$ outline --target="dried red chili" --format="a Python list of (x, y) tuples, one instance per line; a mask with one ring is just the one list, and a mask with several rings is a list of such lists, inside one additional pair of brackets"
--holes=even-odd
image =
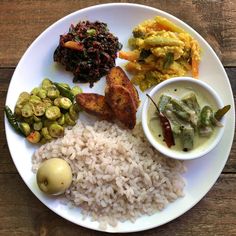
[(147, 94), (146, 94), (149, 99), (151, 100), (155, 107), (156, 107), (162, 129), (163, 134), (165, 143), (166, 143), (169, 148), (174, 145), (175, 145), (174, 137), (173, 134), (170, 123), (166, 116), (161, 112), (160, 111), (157, 105), (151, 97)]

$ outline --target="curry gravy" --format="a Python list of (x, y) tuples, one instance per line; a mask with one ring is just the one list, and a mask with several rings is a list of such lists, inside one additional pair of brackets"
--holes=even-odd
[[(201, 108), (206, 105), (208, 105), (212, 107), (213, 111), (216, 111), (218, 108), (215, 103), (205, 91), (201, 91), (195, 88), (182, 84), (178, 84), (177, 86), (175, 85), (169, 85), (168, 88), (153, 96), (154, 101), (158, 104), (159, 99), (160, 97), (163, 93), (167, 95), (177, 99), (181, 99), (184, 95), (190, 92), (194, 92), (197, 98), (200, 108)], [(166, 146), (166, 144), (163, 139), (162, 128), (161, 128), (159, 119), (156, 110), (155, 106), (151, 103), (149, 108), (148, 111), (148, 126), (153, 136), (157, 142), (161, 144)], [(200, 148), (205, 149), (203, 148), (207, 147), (210, 141), (215, 138), (217, 131), (218, 127), (214, 127), (213, 132), (210, 137), (200, 137), (197, 132), (195, 132), (194, 139), (194, 144), (193, 149)], [(175, 141), (175, 145), (170, 148), (177, 151), (183, 152), (181, 142), (179, 137), (174, 136)]]

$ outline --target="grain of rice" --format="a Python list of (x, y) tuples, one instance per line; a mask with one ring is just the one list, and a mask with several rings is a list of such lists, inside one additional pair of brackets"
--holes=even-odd
[(121, 129), (118, 125), (110, 123), (106, 121), (97, 121), (93, 124), (79, 122), (71, 129), (66, 129), (64, 137), (41, 146), (33, 155), (33, 171), (36, 172), (41, 162), (54, 156), (65, 159), (71, 165), (73, 176), (73, 180), (72, 184), (65, 194), (66, 199), (75, 206), (79, 207), (84, 215), (100, 222), (100, 228), (105, 229), (107, 225), (116, 226), (119, 221), (122, 222), (128, 220), (134, 222), (136, 218), (145, 214), (150, 215), (165, 208), (171, 202), (184, 195), (184, 191), (185, 182), (181, 174), (186, 170), (183, 162), (163, 157), (155, 150), (149, 144), (144, 135), (140, 124), (136, 126), (133, 131)]

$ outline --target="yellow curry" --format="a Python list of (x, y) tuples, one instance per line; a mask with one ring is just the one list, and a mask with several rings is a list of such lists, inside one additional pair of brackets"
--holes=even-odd
[(200, 57), (200, 48), (198, 42), (187, 32), (167, 19), (159, 16), (157, 16), (153, 19), (144, 21), (133, 29), (133, 36), (129, 40), (129, 44), (133, 50), (128, 52), (122, 51), (119, 52), (119, 57), (129, 61), (126, 66), (126, 69), (133, 74), (132, 82), (139, 87), (143, 91), (169, 78), (173, 77), (182, 76), (191, 71), (193, 77), (197, 78), (198, 76)]

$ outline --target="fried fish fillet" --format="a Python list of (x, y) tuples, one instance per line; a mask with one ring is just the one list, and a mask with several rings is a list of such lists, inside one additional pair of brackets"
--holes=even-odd
[(114, 114), (112, 110), (106, 102), (105, 96), (93, 93), (83, 93), (76, 95), (76, 101), (82, 109), (88, 113), (96, 116), (100, 118), (100, 119), (104, 119), (110, 121), (113, 119)]
[(136, 123), (136, 106), (134, 100), (131, 95), (130, 91), (128, 89), (121, 85), (110, 85), (112, 86), (107, 86), (105, 93), (105, 97), (106, 101), (110, 106), (115, 115), (116, 119), (120, 121), (125, 126), (130, 129), (133, 129)]
[(81, 107), (84, 110), (88, 113), (96, 116), (102, 119), (105, 119), (109, 121), (113, 120), (114, 118), (118, 120), (125, 126), (130, 129), (133, 129), (136, 123), (136, 113), (140, 102), (139, 100), (139, 96), (137, 91), (123, 70), (119, 67), (113, 67), (109, 72), (106, 78), (106, 82), (107, 82), (105, 90), (105, 96), (93, 93), (84, 93), (76, 95), (76, 101)]
[(108, 88), (111, 86), (118, 85), (122, 86), (128, 90), (130, 92), (131, 96), (134, 100), (136, 111), (140, 103), (138, 92), (129, 79), (126, 74), (121, 67), (117, 66), (118, 67), (114, 67), (111, 69), (106, 77), (106, 80)]

